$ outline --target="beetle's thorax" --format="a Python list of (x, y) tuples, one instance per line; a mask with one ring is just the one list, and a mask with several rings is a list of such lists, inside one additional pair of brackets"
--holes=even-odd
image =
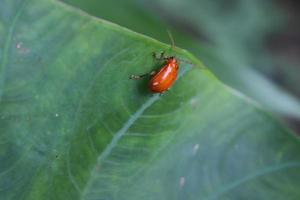
[(167, 57), (166, 65), (171, 66), (177, 69), (178, 69), (178, 65), (177, 61), (175, 57), (169, 57), (168, 59)]

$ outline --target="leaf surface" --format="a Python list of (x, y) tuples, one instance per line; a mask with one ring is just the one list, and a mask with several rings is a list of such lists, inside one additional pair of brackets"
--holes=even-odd
[[(299, 199), (300, 171), (300, 148), (299, 139), (292, 135), (289, 131), (252, 101), (224, 85), (207, 70), (194, 57), (184, 50), (171, 51), (169, 46), (111, 23), (91, 17), (56, 1), (40, 0), (1, 0), (0, 5), (0, 179), (0, 195), (2, 199), (166, 199), (287, 199)], [(175, 55), (180, 58), (192, 61), (192, 65), (182, 63), (178, 79), (170, 91), (161, 96), (150, 94), (147, 89), (147, 79), (136, 81), (127, 79), (132, 74), (142, 74), (160, 67), (161, 63), (153, 62), (151, 53), (167, 50), (168, 55)]]

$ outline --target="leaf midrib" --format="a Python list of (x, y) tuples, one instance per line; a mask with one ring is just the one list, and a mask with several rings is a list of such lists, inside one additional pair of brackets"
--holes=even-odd
[[(108, 157), (113, 149), (118, 143), (118, 142), (122, 137), (128, 130), (140, 117), (144, 112), (144, 111), (150, 107), (157, 101), (158, 101), (161, 96), (160, 94), (154, 94), (154, 95), (141, 105), (139, 109), (132, 115), (129, 118), (117, 132), (112, 139), (110, 143), (109, 143), (98, 157), (94, 168), (91, 170), (90, 175), (86, 184), (84, 185), (86, 185), (80, 195), (81, 195), (80, 199), (84, 199), (88, 192), (88, 190), (93, 183), (94, 179), (93, 178), (93, 174), (95, 174), (97, 170), (96, 166)], [(181, 71), (178, 75), (178, 79), (180, 79), (186, 72), (190, 70), (190, 69), (191, 68), (187, 67)]]

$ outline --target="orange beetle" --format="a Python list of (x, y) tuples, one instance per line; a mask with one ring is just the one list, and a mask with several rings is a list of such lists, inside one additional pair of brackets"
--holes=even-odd
[[(177, 78), (178, 71), (179, 67), (179, 65), (175, 56), (167, 57), (164, 56), (164, 52), (162, 52), (159, 58), (157, 58), (155, 53), (153, 54), (154, 58), (160, 60), (164, 60), (164, 63), (160, 70), (156, 73), (157, 72), (153, 71), (150, 73), (145, 74), (141, 75), (132, 75), (128, 78), (133, 79), (139, 79), (145, 76), (150, 75), (152, 76), (149, 83), (148, 87), (151, 92), (154, 93), (162, 93), (168, 90), (173, 84)], [(174, 49), (175, 45), (172, 35), (168, 32), (170, 38), (172, 43), (172, 49)]]
[(179, 67), (177, 61), (175, 57), (168, 57), (165, 62), (162, 68), (151, 78), (148, 86), (150, 91), (154, 93), (162, 93), (168, 90), (173, 84), (177, 77)]
[(145, 74), (141, 75), (132, 75), (128, 78), (133, 79), (139, 79), (145, 76), (150, 75), (152, 76), (149, 82), (148, 86), (149, 90), (153, 93), (162, 93), (168, 90), (173, 84), (177, 77), (179, 66), (177, 61), (175, 57), (174, 56), (170, 57), (163, 57), (163, 52), (160, 59), (164, 59), (165, 61), (162, 67), (156, 74), (155, 70), (150, 73)]

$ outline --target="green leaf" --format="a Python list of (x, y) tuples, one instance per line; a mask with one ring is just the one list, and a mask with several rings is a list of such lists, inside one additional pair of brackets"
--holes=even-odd
[[(220, 78), (223, 82), (257, 101), (273, 112), (289, 118), (300, 119), (300, 103), (298, 99), (273, 83), (253, 68), (259, 69), (259, 71), (269, 68), (274, 70), (274, 66), (280, 65), (291, 74), (299, 75), (286, 67), (290, 61), (283, 64), (274, 62), (279, 58), (269, 54), (263, 45), (266, 38), (277, 29), (282, 28), (282, 24), (286, 24), (283, 19), (283, 14), (273, 1), (267, 1), (261, 2), (261, 0), (243, 1), (237, 1), (217, 0), (213, 1), (201, 0), (196, 1), (190, 0), (185, 1), (177, 0), (122, 0), (121, 2), (117, 0), (63, 0), (64, 2), (80, 8), (91, 14), (108, 20), (155, 38), (161, 41), (170, 42), (165, 30), (170, 28), (170, 24), (173, 25), (172, 33), (176, 36), (176, 44), (187, 49), (192, 52), (206, 64), (208, 68), (212, 70), (215, 75)], [(282, 74), (283, 78), (287, 78), (287, 74)], [(298, 85), (292, 82), (293, 86)], [(189, 12), (180, 12), (184, 10)], [(110, 12), (113, 8), (114, 12)]]
[[(0, 125), (0, 199), (136, 199), (273, 199), (300, 199), (300, 144), (298, 139), (254, 102), (221, 83), (191, 55), (182, 49), (171, 51), (169, 46), (111, 23), (91, 17), (56, 1), (40, 0), (1, 0), (0, 5)], [(170, 91), (161, 96), (150, 94), (147, 89), (147, 80), (132, 81), (128, 79), (128, 75), (144, 73), (159, 67), (159, 63), (153, 62), (151, 53), (168, 49), (168, 54), (192, 61), (193, 65), (181, 63), (180, 76)]]

